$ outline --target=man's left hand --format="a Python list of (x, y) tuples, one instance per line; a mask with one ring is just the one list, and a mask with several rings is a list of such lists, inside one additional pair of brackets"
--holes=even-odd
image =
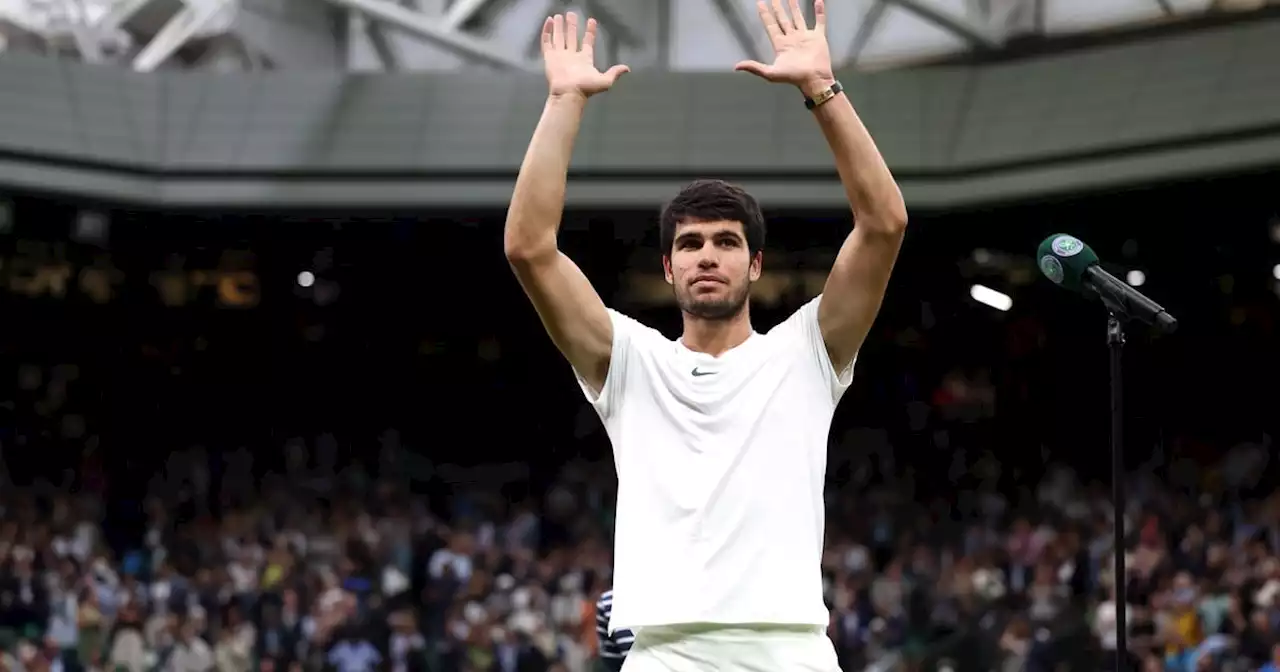
[(829, 47), (826, 35), (826, 17), (824, 0), (814, 0), (815, 26), (808, 28), (798, 0), (789, 0), (789, 11), (783, 7), (782, 0), (770, 0), (771, 4), (761, 1), (757, 3), (758, 12), (767, 32), (775, 53), (775, 60), (771, 65), (749, 60), (738, 63), (734, 70), (750, 72), (771, 82), (794, 84), (808, 97), (827, 88), (835, 81)]

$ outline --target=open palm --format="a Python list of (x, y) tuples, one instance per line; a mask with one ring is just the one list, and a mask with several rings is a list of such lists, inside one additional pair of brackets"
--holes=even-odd
[(757, 9), (775, 53), (775, 60), (771, 65), (749, 60), (736, 64), (735, 70), (746, 71), (773, 82), (789, 83), (799, 86), (832, 80), (832, 63), (826, 33), (826, 16), (824, 0), (814, 0), (814, 28), (808, 28), (798, 0), (789, 0), (789, 11), (782, 6), (782, 0), (771, 0), (771, 4), (761, 1), (757, 2)]
[(587, 20), (585, 33), (579, 44), (579, 17), (571, 11), (565, 15), (558, 14), (545, 20), (541, 36), (541, 46), (550, 92), (552, 96), (579, 95), (587, 97), (609, 89), (621, 75), (629, 71), (626, 65), (616, 65), (601, 73), (594, 64), (594, 45), (596, 40), (598, 25), (594, 19)]

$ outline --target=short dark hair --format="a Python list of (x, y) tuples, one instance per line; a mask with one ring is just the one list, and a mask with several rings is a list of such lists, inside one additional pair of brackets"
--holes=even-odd
[(686, 186), (663, 208), (660, 219), (660, 235), (663, 254), (668, 256), (672, 252), (677, 224), (689, 221), (736, 221), (742, 223), (749, 251), (752, 256), (762, 250), (765, 244), (766, 226), (764, 216), (756, 199), (739, 186), (720, 180), (705, 179), (695, 181)]

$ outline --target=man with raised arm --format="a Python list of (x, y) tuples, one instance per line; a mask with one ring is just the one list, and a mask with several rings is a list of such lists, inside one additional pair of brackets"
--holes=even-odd
[(662, 211), (659, 224), (664, 272), (683, 314), (683, 335), (675, 341), (605, 306), (579, 268), (556, 248), (571, 150), (589, 97), (609, 89), (627, 69), (619, 64), (601, 72), (594, 64), (595, 21), (588, 20), (583, 32), (574, 14), (548, 18), (541, 37), (549, 95), (516, 182), (505, 230), (505, 253), (553, 341), (569, 362), (611, 437), (619, 480), (611, 629), (633, 629), (637, 637), (623, 667), (627, 672), (688, 671), (834, 672), (838, 667), (827, 629), (819, 563), (825, 534), (823, 492), (829, 427), (837, 403), (850, 383), (854, 360), (878, 312), (908, 219), (900, 191), (833, 71), (826, 36), (824, 0), (814, 0), (814, 27), (807, 26), (797, 0), (774, 0), (757, 8), (776, 55), (772, 64), (744, 61), (735, 69), (795, 88), (829, 144), (856, 223), (842, 245), (821, 294), (765, 334), (753, 331), (748, 293), (761, 272), (766, 224), (756, 201), (741, 188), (718, 180), (699, 180), (681, 190)]

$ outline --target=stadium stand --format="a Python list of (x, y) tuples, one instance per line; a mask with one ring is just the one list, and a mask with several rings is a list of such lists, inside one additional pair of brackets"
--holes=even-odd
[[(611, 669), (598, 656), (596, 601), (611, 584), (616, 478), (608, 441), (500, 257), (504, 199), (544, 90), (525, 87), (519, 71), (536, 68), (523, 19), (547, 10), (534, 0), (0, 1), (0, 504), (0, 670), (102, 671), (577, 672)], [(823, 586), (842, 670), (1042, 671), (1114, 669), (1117, 612), (1128, 614), (1128, 667), (1156, 672), (1280, 671), (1280, 468), (1274, 444), (1279, 372), (1280, 216), (1275, 203), (1278, 35), (1275, 2), (874, 0), (834, 29), (847, 84), (906, 193), (912, 223), (893, 282), (830, 434)], [(764, 330), (813, 295), (851, 222), (825, 156), (772, 98), (750, 98), (724, 70), (758, 48), (734, 15), (752, 2), (600, 0), (603, 53), (635, 65), (641, 95), (606, 104), (585, 123), (561, 242), (610, 304), (671, 335), (679, 322), (654, 249), (658, 201), (678, 181), (729, 166), (761, 193), (770, 223), (764, 275), (754, 288), (753, 317)], [(1115, 604), (1103, 312), (1039, 281), (1031, 251), (1043, 236), (1066, 229), (1091, 242), (1117, 276), (1157, 297), (1183, 324), (1172, 337), (1131, 329), (1126, 354), (1126, 605)], [(769, 141), (747, 148), (740, 130), (763, 128)], [(746, 118), (724, 125), (705, 105)]]
[[(497, 242), (491, 221), (409, 226), (393, 218), (346, 217), (347, 227), (324, 227), (291, 215), (275, 220), (106, 208), (112, 239), (107, 245), (69, 243), (79, 205), (18, 197), (6, 249), (5, 356), (8, 371), (0, 543), (0, 635), (11, 664), (34, 670), (54, 661), (64, 669), (278, 669), (589, 670), (595, 655), (595, 597), (609, 586), (614, 478), (607, 443), (488, 247)], [(899, 278), (832, 435), (827, 549), (823, 564), (833, 637), (845, 669), (1101, 669), (1107, 665), (1111, 549), (1101, 365), (1082, 358), (1101, 326), (1049, 288), (1015, 283), (1017, 250), (1037, 237), (1001, 225), (1052, 210), (1092, 215), (1143, 210), (1172, 229), (1105, 236), (1106, 221), (1086, 232), (1104, 250), (1141, 238), (1148, 276), (1191, 327), (1178, 339), (1135, 336), (1131, 345), (1130, 608), (1133, 651), (1148, 669), (1256, 669), (1272, 656), (1280, 570), (1274, 450), (1263, 432), (1274, 400), (1274, 294), (1269, 282), (1265, 180), (1240, 180), (1046, 204), (1031, 209), (918, 217)], [(254, 269), (257, 301), (221, 306), (217, 290), (193, 286), (180, 307), (166, 304), (160, 272), (214, 272), (221, 264)], [(30, 259), (118, 274), (117, 292), (102, 303), (72, 285), (63, 295), (30, 295)], [(1222, 261), (1188, 268), (1183, 262), (1199, 242), (1196, 203), (1231, 201), (1241, 228), (1215, 234)], [(826, 218), (776, 218), (775, 259), (803, 247)], [(1006, 314), (975, 302), (961, 288), (977, 280), (1006, 287), (1019, 303)], [(588, 265), (604, 290), (626, 304), (626, 278), (610, 283), (606, 269), (626, 266), (602, 254)], [(629, 252), (578, 230), (565, 244)], [(617, 213), (611, 227), (647, 226), (645, 213)], [(776, 320), (796, 299), (784, 298), (759, 319)], [(631, 308), (661, 325), (665, 306)], [(459, 270), (479, 280), (457, 289)], [(1219, 289), (1178, 295), (1181, 286)]]

